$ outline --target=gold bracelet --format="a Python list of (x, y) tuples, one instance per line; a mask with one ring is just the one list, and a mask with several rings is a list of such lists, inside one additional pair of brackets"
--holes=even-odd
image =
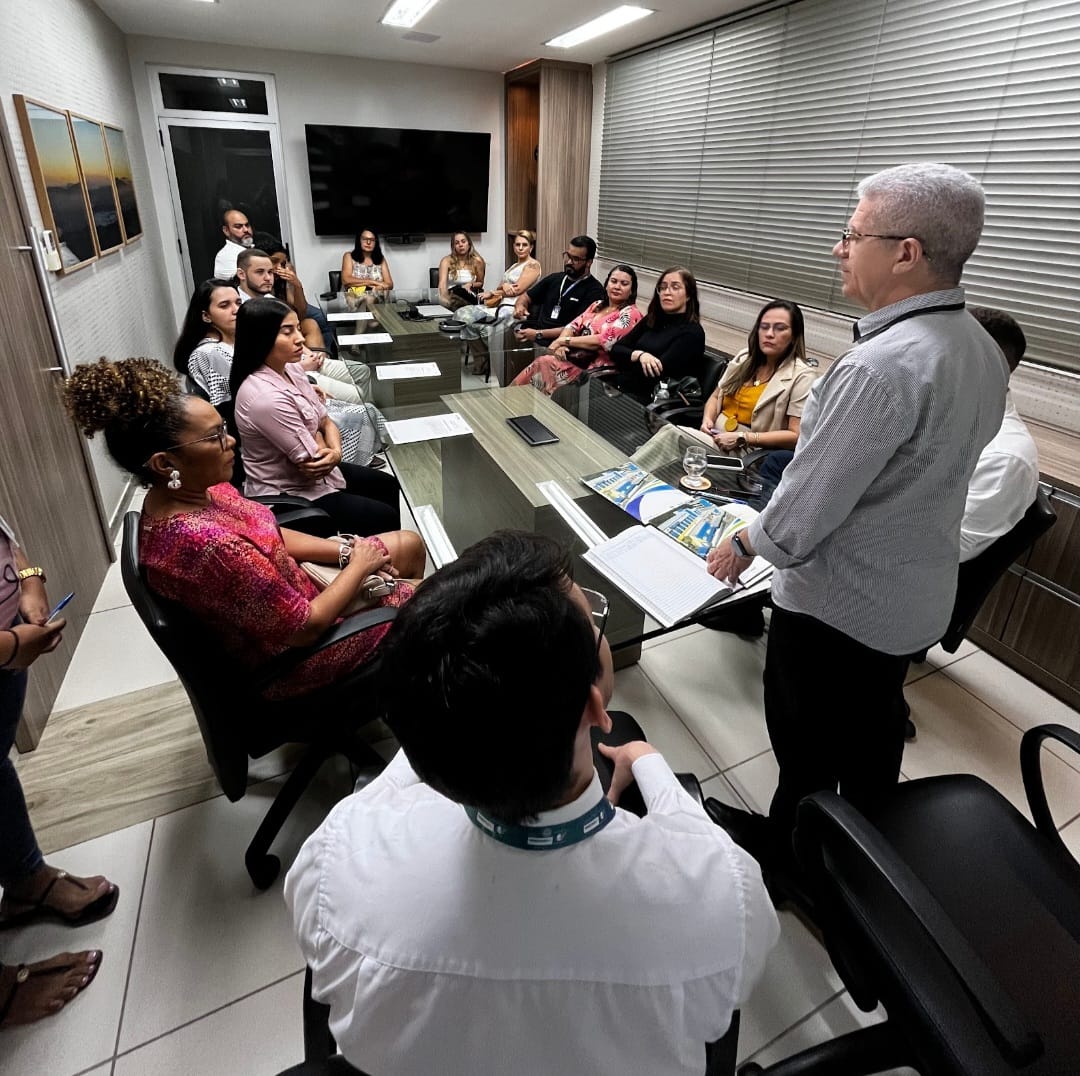
[(44, 584), (46, 581), (46, 575), (44, 569), (39, 566), (36, 566), (20, 570), (17, 572), (18, 580), (23, 581), (33, 577), (39, 577)]

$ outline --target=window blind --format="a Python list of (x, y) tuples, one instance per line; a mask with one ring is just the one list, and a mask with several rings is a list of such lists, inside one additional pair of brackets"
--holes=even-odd
[(700, 280), (764, 295), (781, 295), (827, 311), (859, 313), (841, 294), (838, 270), (830, 252), (854, 204), (854, 188), (862, 176), (903, 161), (941, 160), (967, 170), (984, 184), (988, 213), (982, 239), (963, 276), (971, 301), (1009, 310), (1024, 326), (1030, 359), (1080, 371), (1080, 3), (1068, 0), (803, 0), (616, 60), (609, 64), (600, 178), (599, 239), (602, 256), (655, 269), (686, 263)]

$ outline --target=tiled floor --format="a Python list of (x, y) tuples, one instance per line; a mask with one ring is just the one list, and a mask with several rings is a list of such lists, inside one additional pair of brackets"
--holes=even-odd
[[(289, 930), (279, 882), (264, 894), (253, 890), (243, 868), (242, 851), (276, 782), (270, 780), (234, 805), (219, 796), (64, 850), (50, 858), (73, 871), (105, 871), (120, 884), (123, 896), (113, 917), (74, 933), (42, 926), (3, 937), (3, 959), (28, 961), (65, 947), (102, 947), (103, 969), (91, 988), (59, 1016), (37, 1026), (4, 1033), (1, 1045), (6, 1076), (190, 1076), (269, 1076), (301, 1060), (301, 957)], [(707, 794), (761, 810), (771, 796), (776, 769), (762, 717), (761, 680), (765, 644), (697, 628), (647, 643), (639, 664), (618, 674), (614, 706), (632, 711), (676, 769), (691, 769), (703, 779)], [(956, 656), (936, 651), (910, 675), (908, 693), (920, 736), (905, 752), (904, 771), (910, 777), (960, 770), (982, 774), (1016, 802), (1022, 802), (1017, 752), (1021, 730), (1049, 719), (1080, 729), (1080, 716), (975, 648), (965, 644)], [(743, 1017), (740, 1056), (769, 1062), (883, 1016), (861, 1013), (852, 1003), (820, 946), (795, 916), (782, 913), (782, 938)], [(162, 679), (161, 660), (131, 615), (113, 566), (60, 697), (69, 707)], [(327, 767), (274, 846), (287, 866), (304, 837), (347, 786), (345, 770)], [(1048, 786), (1067, 841), (1080, 854), (1080, 760), (1047, 759)]]

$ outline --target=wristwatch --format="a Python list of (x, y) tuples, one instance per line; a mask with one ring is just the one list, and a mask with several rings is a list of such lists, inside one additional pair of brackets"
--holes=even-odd
[(744, 558), (752, 558), (753, 554), (749, 551), (743, 543), (740, 536), (742, 531), (732, 536), (731, 542), (733, 547), (738, 555)]
[(19, 570), (17, 573), (20, 582), (33, 577), (39, 577), (43, 583), (47, 581), (44, 569), (38, 566), (28, 568)]
[(747, 436), (745, 432), (738, 432), (736, 440), (737, 447), (742, 448), (746, 448), (748, 444)]

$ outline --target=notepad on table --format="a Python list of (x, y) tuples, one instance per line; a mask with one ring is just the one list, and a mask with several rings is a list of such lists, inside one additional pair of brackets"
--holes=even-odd
[(437, 363), (433, 362), (411, 363), (383, 364), (376, 366), (376, 376), (378, 380), (392, 380), (437, 377), (440, 372)]
[(392, 343), (394, 338), (388, 333), (360, 333), (362, 334), (338, 335), (338, 341), (339, 345), (348, 346)]
[(337, 312), (326, 314), (326, 319), (331, 322), (342, 321), (365, 321), (374, 319), (374, 314), (369, 311), (365, 311), (347, 312)]

